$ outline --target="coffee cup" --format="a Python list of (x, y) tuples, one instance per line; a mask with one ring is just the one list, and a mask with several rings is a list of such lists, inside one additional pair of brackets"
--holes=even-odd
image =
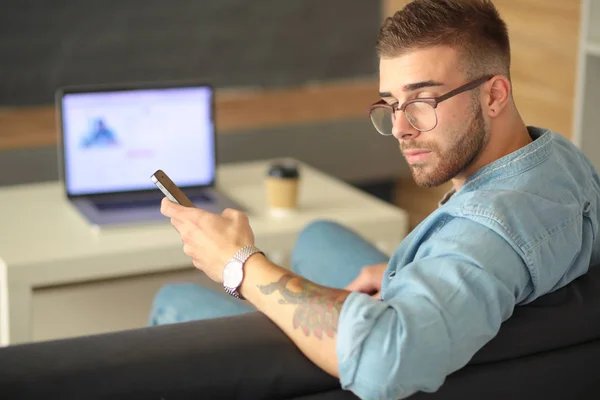
[(277, 162), (270, 165), (267, 172), (266, 183), (266, 187), (267, 203), (272, 213), (287, 213), (292, 211), (297, 208), (300, 176), (297, 165), (292, 162)]

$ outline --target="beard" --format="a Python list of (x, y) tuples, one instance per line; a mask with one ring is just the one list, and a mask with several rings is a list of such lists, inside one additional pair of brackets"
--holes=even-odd
[(437, 156), (438, 160), (437, 165), (432, 165), (426, 162), (421, 164), (409, 164), (412, 176), (416, 184), (421, 187), (435, 187), (443, 184), (449, 181), (467, 168), (474, 162), (481, 152), (487, 142), (488, 134), (488, 130), (485, 123), (481, 107), (478, 103), (473, 113), (473, 117), (468, 129), (461, 134), (457, 129), (443, 134), (448, 135), (449, 141), (449, 145), (446, 150), (442, 152), (435, 143), (421, 143), (417, 146), (410, 146), (414, 148), (425, 148), (431, 150), (433, 154)]

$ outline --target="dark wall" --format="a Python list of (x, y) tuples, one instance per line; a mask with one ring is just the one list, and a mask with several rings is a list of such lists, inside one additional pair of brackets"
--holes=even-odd
[(345, 79), (376, 75), (375, 39), (381, 19), (380, 2), (367, 0), (143, 0), (60, 0), (46, 1), (24, 0), (1, 0), (0, 6), (0, 105), (28, 105), (52, 103), (55, 89), (61, 85), (158, 80), (198, 79), (210, 82), (219, 87), (259, 86), (267, 87), (300, 84), (308, 81)]

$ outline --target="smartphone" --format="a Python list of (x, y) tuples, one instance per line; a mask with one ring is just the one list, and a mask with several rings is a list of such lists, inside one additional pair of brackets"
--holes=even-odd
[(186, 196), (183, 192), (168, 176), (165, 172), (159, 169), (150, 177), (153, 182), (170, 201), (189, 207), (195, 207), (194, 203)]

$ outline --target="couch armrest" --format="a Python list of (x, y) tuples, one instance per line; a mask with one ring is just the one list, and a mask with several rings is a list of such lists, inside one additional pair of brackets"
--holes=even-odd
[(255, 312), (239, 316), (153, 327), (69, 339), (9, 346), (0, 350), (0, 398), (46, 399), (50, 398), (73, 399), (170, 399), (267, 398), (272, 399), (298, 397), (339, 389), (339, 381), (318, 368), (300, 352), (292, 341), (262, 313)]
[(600, 265), (590, 267), (588, 272), (564, 287), (551, 293), (545, 295), (526, 305), (516, 307), (512, 316), (502, 326), (497, 336), (485, 345), (473, 358), (469, 364), (479, 364), (504, 361), (543, 352), (547, 352), (579, 345), (600, 339)]

